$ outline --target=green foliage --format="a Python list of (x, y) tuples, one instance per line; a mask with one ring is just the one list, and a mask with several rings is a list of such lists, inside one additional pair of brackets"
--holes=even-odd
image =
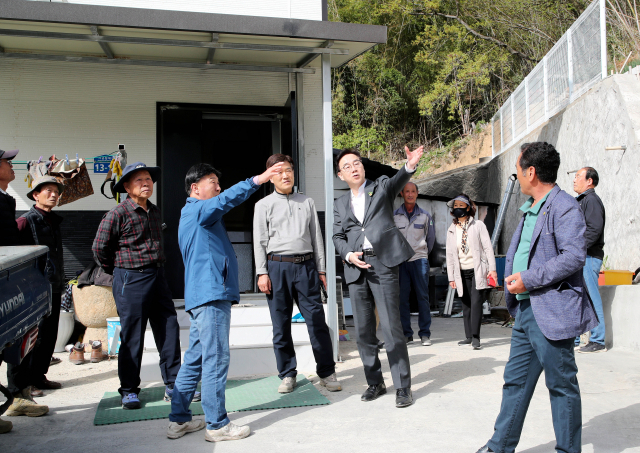
[(390, 161), (402, 158), (404, 145), (414, 146), (443, 147), (474, 131), (480, 123), (489, 122), (497, 109), (589, 4), (587, 0), (329, 0), (330, 20), (388, 26), (388, 40), (334, 72), (334, 147), (354, 146), (380, 160)]

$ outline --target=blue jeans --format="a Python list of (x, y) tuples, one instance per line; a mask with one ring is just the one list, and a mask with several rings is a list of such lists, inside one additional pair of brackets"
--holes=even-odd
[(400, 301), (400, 309), (401, 321), (405, 337), (413, 336), (413, 331), (411, 326), (410, 309), (410, 297), (411, 287), (413, 286), (417, 298), (419, 315), (418, 323), (420, 337), (431, 337), (430, 327), (432, 320), (431, 320), (429, 300), (429, 263), (427, 258), (422, 258), (413, 261), (400, 264), (399, 269)]
[(556, 440), (555, 451), (565, 453), (579, 453), (581, 449), (581, 399), (577, 376), (577, 369), (572, 338), (555, 341), (547, 339), (542, 333), (535, 319), (529, 299), (521, 300), (512, 331), (510, 355), (505, 369), (501, 408), (495, 424), (493, 438), (486, 444), (496, 453), (513, 453), (519, 441), (528, 407), (541, 373), (545, 370), (545, 382), (549, 392), (553, 424)]
[(189, 343), (189, 347), (184, 356), (184, 360), (176, 379), (172, 396), (170, 422), (186, 422), (192, 420), (192, 414), (189, 408), (198, 383), (202, 379), (201, 391), (202, 395), (202, 405), (208, 430), (220, 429), (230, 423), (225, 406), (225, 390), (230, 359), (229, 342), (231, 307), (231, 301), (213, 301), (190, 310), (189, 314), (191, 322)]
[[(591, 256), (587, 256), (585, 265), (583, 269), (583, 274), (587, 289), (592, 301), (599, 323), (595, 328), (591, 330), (590, 340), (588, 341), (604, 345), (605, 343), (605, 325), (602, 301), (599, 291), (598, 279), (600, 270), (602, 265), (602, 260)], [(580, 344), (580, 337), (576, 337), (576, 345)]]

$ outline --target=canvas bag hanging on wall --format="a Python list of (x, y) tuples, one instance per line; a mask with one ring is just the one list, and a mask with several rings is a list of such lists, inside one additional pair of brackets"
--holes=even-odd
[(50, 167), (49, 174), (57, 178), (64, 186), (64, 190), (59, 199), (58, 206), (70, 203), (91, 195), (94, 193), (89, 174), (86, 168), (85, 160), (81, 158), (68, 160), (64, 159), (56, 161), (55, 156), (52, 156), (53, 165)]

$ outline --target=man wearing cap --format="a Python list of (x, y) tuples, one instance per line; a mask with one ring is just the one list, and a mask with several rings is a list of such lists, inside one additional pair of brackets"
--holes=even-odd
[(19, 245), (19, 234), (15, 218), (16, 202), (14, 198), (7, 193), (9, 183), (15, 179), (15, 175), (11, 161), (18, 154), (18, 150), (8, 151), (0, 150), (0, 246), (6, 246)]
[(34, 182), (32, 190), (26, 194), (28, 198), (35, 201), (35, 205), (18, 219), (19, 241), (20, 245), (43, 245), (49, 248), (48, 265), (52, 268), (49, 277), (52, 289), (52, 313), (39, 324), (38, 343), (34, 350), (27, 355), (19, 365), (15, 366), (8, 364), (7, 370), (8, 388), (14, 395), (14, 401), (5, 414), (11, 416), (25, 415), (32, 416), (43, 415), (49, 411), (46, 406), (37, 404), (25, 393), (29, 391), (28, 386), (32, 385), (31, 396), (42, 396), (42, 389), (61, 389), (61, 383), (49, 381), (46, 377), (54, 350), (57, 336), (62, 294), (65, 288), (62, 240), (60, 226), (64, 219), (52, 211), (65, 187), (53, 176), (43, 176)]
[[(18, 151), (6, 151), (0, 150), (0, 246), (7, 246), (18, 245), (18, 240), (19, 234), (15, 218), (16, 206), (16, 202), (14, 198), (7, 193), (9, 183), (15, 179), (15, 174), (12, 167), (11, 160), (17, 155)], [(9, 432), (12, 428), (12, 422), (0, 419), (0, 434)], [(2, 362), (2, 357), (0, 354), (0, 365)]]
[(153, 193), (153, 185), (160, 175), (160, 167), (147, 167), (142, 161), (125, 166), (121, 179), (114, 186), (115, 192), (128, 194), (127, 198), (106, 214), (101, 222), (92, 247), (95, 259), (107, 273), (113, 274), (113, 292), (121, 324), (121, 343), (118, 357), (119, 391), (122, 396), (122, 406), (126, 409), (140, 409), (139, 393), (140, 389), (140, 372), (146, 326), (149, 320), (160, 357), (160, 369), (166, 387), (165, 398), (170, 398), (174, 383), (179, 370), (181, 359), (177, 316), (172, 297), (164, 276), (164, 256), (161, 243), (161, 215), (159, 210), (149, 199)]

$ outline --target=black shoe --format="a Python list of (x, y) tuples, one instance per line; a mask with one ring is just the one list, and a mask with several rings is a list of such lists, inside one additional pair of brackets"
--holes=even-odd
[(370, 385), (361, 397), (361, 401), (367, 402), (372, 401), (376, 399), (380, 396), (386, 393), (386, 387), (384, 383), (381, 383), (376, 385)]
[(410, 406), (413, 402), (412, 392), (410, 388), (399, 388), (396, 392), (396, 407), (405, 407)]
[(495, 452), (486, 445), (482, 447), (475, 453), (492, 453)]
[(470, 338), (465, 338), (467, 339), (458, 342), (458, 345), (467, 345), (472, 343), (472, 339)]
[(413, 342), (414, 340), (413, 336), (408, 336), (410, 337), (406, 337), (406, 343), (408, 344)]
[(480, 339), (474, 337), (472, 340), (472, 346), (474, 350), (478, 350), (482, 349), (482, 347), (480, 343)]
[(606, 348), (604, 345), (592, 342), (589, 342), (588, 344), (578, 350), (579, 353), (593, 353), (606, 352)]
[(385, 344), (384, 342), (379, 340), (378, 343), (378, 350), (384, 350), (385, 348)]

